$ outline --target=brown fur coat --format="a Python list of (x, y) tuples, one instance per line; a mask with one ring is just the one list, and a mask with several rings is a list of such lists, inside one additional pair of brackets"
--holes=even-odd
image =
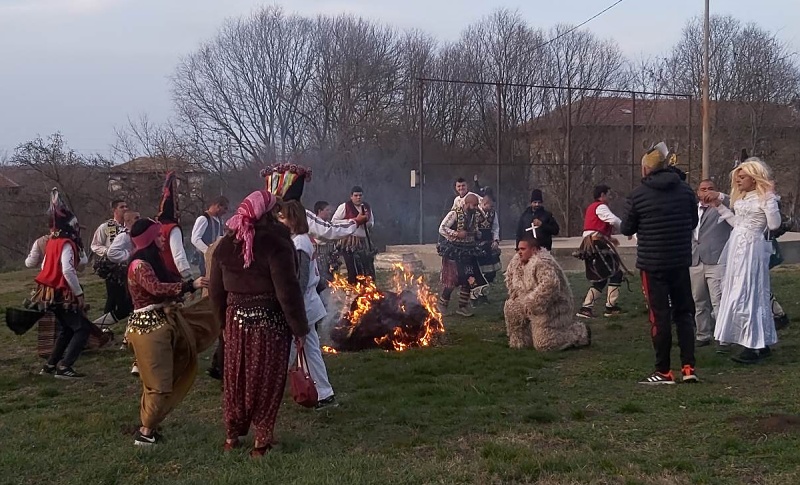
[(514, 256), (506, 271), (505, 282), (508, 289), (508, 297), (504, 307), (504, 312), (510, 348), (524, 348), (532, 346), (541, 351), (561, 350), (589, 345), (591, 340), (590, 331), (585, 324), (574, 320), (573, 298), (571, 289), (563, 271), (550, 253), (545, 250), (539, 250), (526, 265), (522, 263), (518, 255)]

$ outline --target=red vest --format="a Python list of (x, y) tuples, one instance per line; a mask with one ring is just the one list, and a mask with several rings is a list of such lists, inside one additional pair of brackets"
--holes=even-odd
[[(360, 213), (357, 207), (353, 203), (352, 201), (347, 201), (345, 204), (345, 218), (350, 219), (355, 219)], [(363, 213), (369, 217), (370, 215), (370, 206), (366, 203), (362, 203), (362, 207)]]
[(609, 237), (613, 234), (613, 225), (603, 221), (596, 215), (596, 210), (600, 205), (604, 205), (604, 203), (596, 201), (591, 204), (588, 207), (585, 214), (584, 225), (584, 231), (595, 231)]
[(50, 238), (46, 245), (44, 263), (42, 269), (39, 274), (35, 279), (36, 283), (46, 287), (62, 290), (71, 290), (63, 274), (63, 270), (61, 264), (61, 257), (64, 246), (68, 244), (72, 247), (74, 258), (74, 264), (77, 268), (79, 261), (79, 251), (76, 243), (68, 238)]
[(161, 230), (162, 237), (164, 238), (164, 243), (161, 255), (167, 270), (179, 278), (181, 278), (181, 274), (176, 265), (170, 247), (170, 234), (173, 228), (178, 227), (180, 232), (180, 227), (175, 223), (162, 223)]

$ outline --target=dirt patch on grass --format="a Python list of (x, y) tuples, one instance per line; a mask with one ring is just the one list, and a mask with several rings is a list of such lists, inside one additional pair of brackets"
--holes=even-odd
[(800, 433), (800, 416), (796, 415), (778, 414), (756, 420), (756, 426), (760, 432), (767, 433)]
[(760, 434), (800, 434), (800, 415), (786, 414), (773, 414), (771, 415), (754, 418), (751, 416), (733, 416), (728, 419), (729, 422), (745, 430)]

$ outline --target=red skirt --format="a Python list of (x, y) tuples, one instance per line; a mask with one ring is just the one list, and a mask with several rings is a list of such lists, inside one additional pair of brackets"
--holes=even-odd
[(442, 266), (440, 283), (442, 288), (454, 288), (459, 286), (459, 280), (458, 267), (456, 262), (450, 259), (443, 257), (442, 260)]

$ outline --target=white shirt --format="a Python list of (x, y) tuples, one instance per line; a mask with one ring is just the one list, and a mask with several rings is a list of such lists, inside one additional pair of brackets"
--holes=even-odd
[[(601, 204), (596, 207), (595, 212), (598, 218), (602, 221), (612, 225), (615, 231), (619, 232), (621, 223), (621, 219), (614, 214), (610, 210), (606, 204)], [(593, 234), (597, 232), (593, 230), (587, 230), (582, 232), (582, 237), (586, 237)]]
[(328, 222), (320, 218), (307, 209), (306, 216), (309, 227), (309, 235), (315, 239), (338, 240), (353, 235), (358, 228), (353, 220), (345, 220), (334, 223)]
[(293, 235), (292, 239), (296, 249), (306, 253), (309, 257), (309, 277), (307, 287), (303, 289), (306, 314), (309, 325), (313, 325), (322, 319), (328, 314), (319, 295), (316, 290), (320, 278), (315, 256), (314, 251), (314, 247), (308, 234), (301, 234), (299, 235)]
[(125, 264), (129, 262), (131, 257), (134, 252), (135, 248), (129, 233), (127, 231), (118, 235), (117, 235), (113, 242), (106, 252), (106, 255), (111, 262), (119, 264)]
[[(207, 250), (208, 246), (202, 239), (208, 227), (208, 219), (205, 215), (201, 215), (196, 220), (191, 234), (190, 241), (197, 250), (204, 254)], [(222, 232), (222, 221), (217, 217), (210, 217), (220, 226), (220, 232)], [(218, 234), (215, 240), (221, 238), (223, 234)]]
[[(714, 207), (705, 205), (701, 202), (698, 202), (698, 223), (693, 232), (695, 241), (699, 241), (699, 229), (701, 220), (704, 214), (703, 208), (705, 207), (708, 211)], [(727, 196), (726, 194), (720, 193), (719, 197), (718, 197), (720, 201), (724, 203)], [(722, 223), (722, 220), (718, 221)]]
[[(94, 233), (90, 247), (93, 253), (100, 257), (105, 256), (107, 251), (110, 246), (112, 241), (108, 236), (107, 229), (108, 231), (108, 221), (101, 224)], [(118, 233), (123, 230), (123, 226), (115, 221), (118, 227)]]
[[(346, 203), (342, 203), (336, 210), (332, 218), (332, 222), (336, 223), (348, 220), (345, 215), (346, 213)], [(356, 230), (351, 234), (357, 237), (364, 238), (366, 237), (366, 230), (364, 226), (357, 226)], [(374, 211), (370, 210), (369, 218), (366, 224), (366, 228), (372, 228), (374, 224)], [(363, 214), (363, 205), (356, 207), (360, 214)]]
[(469, 192), (463, 196), (456, 196), (454, 199), (453, 204), (451, 208), (451, 210), (463, 207), (465, 202), (465, 198), (470, 195), (474, 195), (478, 198), (479, 204), (482, 199), (479, 195), (472, 192)]
[[(48, 236), (42, 236), (34, 242), (29, 254), (25, 260), (25, 264), (27, 268), (34, 268), (42, 265), (44, 258), (44, 253), (42, 249), (46, 247), (47, 240), (49, 240)], [(44, 244), (40, 244), (40, 241), (45, 238)]]
[(456, 224), (457, 220), (457, 215), (455, 211), (451, 209), (445, 217), (440, 224), (439, 229), (439, 234), (447, 239), (451, 241), (458, 239), (457, 230), (451, 228)]
[[(77, 269), (74, 263), (74, 252), (71, 244), (65, 244), (62, 249), (61, 260), (62, 273), (74, 296), (79, 296), (83, 294), (77, 274)], [(81, 253), (79, 265), (87, 265), (88, 259), (84, 253)], [(42, 268), (44, 267), (46, 256), (42, 260)]]
[(192, 276), (191, 267), (187, 259), (183, 243), (181, 231), (178, 227), (174, 227), (170, 232), (169, 243), (172, 256), (178, 270), (183, 278), (188, 278)]

